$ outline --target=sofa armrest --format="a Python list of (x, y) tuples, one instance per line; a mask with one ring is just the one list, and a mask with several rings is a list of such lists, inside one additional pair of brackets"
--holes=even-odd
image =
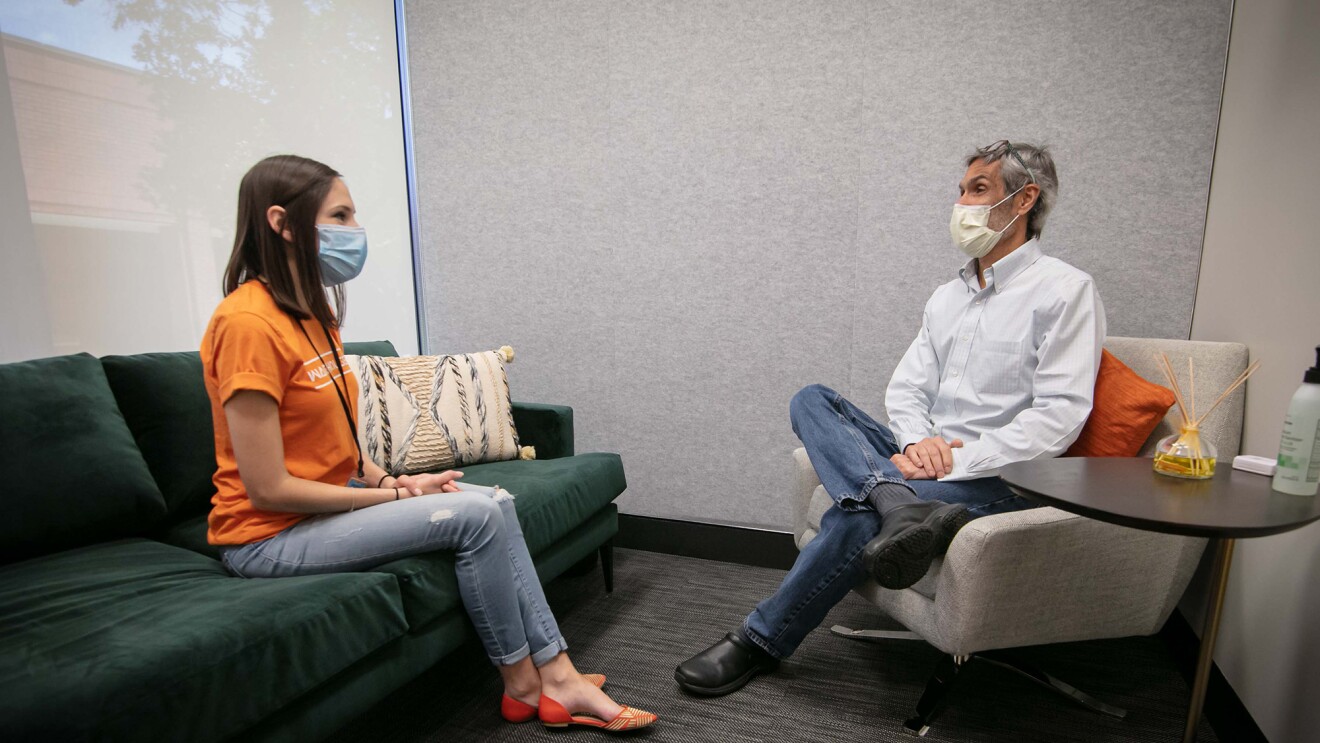
[(535, 446), (537, 459), (555, 459), (574, 455), (573, 411), (571, 407), (559, 405), (517, 402), (513, 402), (511, 407), (515, 425), (517, 429), (521, 446)]
[(1133, 635), (1148, 635), (1158, 631), (1182, 594), (1205, 546), (1205, 539), (1160, 534), (1106, 523), (1046, 507), (979, 518), (966, 525), (951, 543), (940, 572), (935, 597), (938, 635), (958, 652)]
[(793, 452), (794, 468), (793, 503), (795, 543), (801, 548), (803, 544), (803, 534), (809, 526), (808, 521), (808, 509), (814, 491), (821, 483), (812, 465), (804, 448), (799, 447)]

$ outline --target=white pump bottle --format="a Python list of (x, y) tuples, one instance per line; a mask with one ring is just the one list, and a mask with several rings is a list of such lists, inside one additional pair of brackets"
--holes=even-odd
[(1306, 371), (1304, 381), (1292, 398), (1288, 410), (1282, 434), (1276, 472), (1271, 486), (1275, 491), (1297, 495), (1314, 496), (1320, 484), (1320, 347), (1317, 347), (1317, 364)]

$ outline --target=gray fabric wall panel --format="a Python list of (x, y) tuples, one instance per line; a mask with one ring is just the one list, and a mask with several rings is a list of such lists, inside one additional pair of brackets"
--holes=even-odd
[[(784, 471), (771, 457), (792, 437), (786, 426), (787, 401), (805, 379), (844, 378), (851, 329), (835, 319), (850, 313), (846, 267), (851, 265), (856, 216), (860, 72), (850, 61), (863, 43), (860, 3), (832, 6), (829, 13), (795, 17), (783, 2), (757, 4), (754, 14), (735, 4), (679, 5), (683, 12), (653, 4), (621, 4), (611, 15), (611, 36), (628, 52), (611, 59), (611, 161), (623, 291), (617, 310), (619, 329), (616, 390), (620, 393), (609, 436), (592, 443), (623, 452), (633, 494), (623, 507), (648, 514), (731, 522), (786, 523), (788, 504), (771, 497), (749, 503), (746, 493), (776, 493)], [(810, 277), (811, 291), (803, 291), (802, 278)]]
[(1228, 2), (1064, 2), (1021, 0), (1011, 3), (960, 3), (956, 10), (896, 1), (870, 6), (865, 75), (862, 205), (858, 227), (859, 287), (886, 287), (885, 292), (859, 290), (852, 388), (855, 402), (882, 414), (884, 385), (917, 330), (923, 303), (936, 286), (954, 277), (964, 258), (949, 246), (948, 220), (964, 158), (974, 147), (1004, 138), (1052, 145), (1060, 180), (1059, 199), (1042, 235), (1044, 250), (1093, 274), (1107, 307), (1111, 335), (1187, 338), (1190, 330), (1228, 34)]
[(947, 240), (947, 218), (968, 149), (1005, 137), (1053, 144), (1063, 185), (1045, 234), (1045, 250), (1091, 272), (1100, 284), (1113, 334), (1187, 338), (1195, 287), (1229, 17), (1228, 2), (969, 3), (948, 7), (900, 2), (623, 2), (576, 0), (569, 2), (409, 2), (407, 12), (429, 352), (475, 350), (511, 343), (519, 353), (510, 375), (516, 398), (571, 404), (578, 412), (579, 448), (621, 452), (631, 485), (620, 506), (629, 513), (789, 528), (789, 504), (782, 495), (795, 442), (787, 420), (787, 400), (805, 383), (828, 383), (883, 418), (883, 388), (918, 326), (922, 303), (962, 262)]
[(460, 352), (512, 345), (518, 355), (509, 372), (517, 399), (571, 403), (584, 421), (600, 421), (615, 413), (608, 403), (616, 378), (612, 356), (616, 329), (610, 296), (619, 278), (613, 274), (615, 243), (605, 181), (608, 103), (604, 2), (563, 4), (484, 2), (411, 3), (407, 10), (417, 176), (421, 212), (422, 270), (432, 353)]

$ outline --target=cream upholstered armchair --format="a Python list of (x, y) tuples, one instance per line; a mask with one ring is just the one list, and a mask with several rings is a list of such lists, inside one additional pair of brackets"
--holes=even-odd
[[(836, 634), (867, 639), (922, 639), (945, 653), (906, 727), (923, 735), (946, 701), (948, 687), (967, 663), (979, 660), (1011, 668), (1094, 710), (1121, 718), (1125, 714), (1042, 672), (1017, 661), (1004, 649), (1053, 643), (1146, 635), (1158, 633), (1184, 592), (1204, 548), (1205, 539), (1160, 534), (1109, 524), (1046, 507), (978, 518), (963, 528), (921, 581), (906, 590), (887, 590), (868, 580), (855, 590), (912, 632), (898, 633), (835, 628)], [(1185, 357), (1193, 358), (1201, 390), (1223, 390), (1247, 367), (1248, 351), (1242, 344), (1109, 337), (1105, 347), (1144, 379), (1163, 381), (1153, 356), (1164, 351), (1176, 365)], [(822, 515), (831, 504), (803, 448), (795, 450), (795, 537), (799, 549), (816, 536)], [(1214, 444), (1224, 467), (1239, 450), (1244, 394), (1240, 388), (1202, 426), (1202, 437)], [(1177, 431), (1179, 412), (1174, 408), (1146, 442), (1141, 456), (1150, 456), (1158, 439)]]

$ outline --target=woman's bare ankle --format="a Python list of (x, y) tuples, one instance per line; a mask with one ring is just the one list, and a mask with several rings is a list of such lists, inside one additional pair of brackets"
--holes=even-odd
[(504, 684), (504, 693), (512, 698), (531, 704), (535, 704), (542, 693), (542, 684), (540, 675), (529, 659), (524, 659), (515, 664), (499, 668)]
[(530, 683), (525, 681), (515, 682), (505, 679), (504, 693), (512, 698), (534, 705), (542, 693), (542, 687), (538, 680)]

